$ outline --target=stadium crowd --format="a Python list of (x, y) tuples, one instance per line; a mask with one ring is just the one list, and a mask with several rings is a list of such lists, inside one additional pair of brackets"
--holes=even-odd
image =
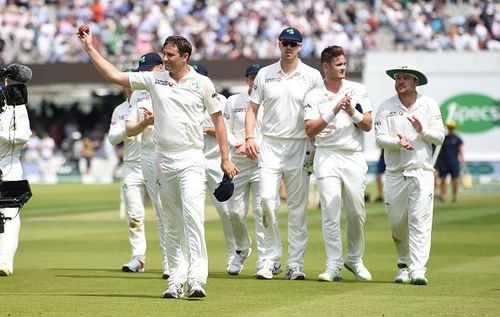
[(427, 1), (422, 0), (318, 1), (285, 0), (281, 1), (177, 0), (164, 1), (152, 0), (137, 1), (122, 0), (0, 0), (0, 57), (0, 65), (15, 62), (30, 64), (45, 63), (69, 63), (88, 62), (87, 57), (79, 49), (75, 33), (77, 26), (83, 24), (91, 24), (96, 45), (115, 64), (124, 64), (147, 52), (157, 51), (166, 37), (172, 34), (183, 34), (195, 45), (195, 51), (191, 60), (210, 59), (235, 59), (243, 56), (252, 59), (271, 59), (280, 56), (275, 41), (280, 30), (289, 25), (294, 25), (303, 32), (305, 38), (301, 52), (302, 57), (317, 57), (323, 48), (333, 43), (344, 47), (348, 53), (377, 50), (426, 50), (431, 51), (454, 50), (500, 50), (500, 11), (498, 2), (493, 0)]

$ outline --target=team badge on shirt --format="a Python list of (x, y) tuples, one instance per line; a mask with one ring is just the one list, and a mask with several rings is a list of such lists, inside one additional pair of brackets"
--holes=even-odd
[(197, 81), (193, 81), (191, 84), (191, 89), (195, 91), (199, 91), (201, 86), (199, 82)]

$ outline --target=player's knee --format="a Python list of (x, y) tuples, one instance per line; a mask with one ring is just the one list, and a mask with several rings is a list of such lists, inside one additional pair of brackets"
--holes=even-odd
[(142, 227), (143, 223), (141, 219), (135, 218), (130, 218), (129, 221), (129, 227), (132, 229), (134, 229)]

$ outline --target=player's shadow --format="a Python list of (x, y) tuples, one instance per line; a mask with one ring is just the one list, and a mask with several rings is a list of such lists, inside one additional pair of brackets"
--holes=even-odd
[[(78, 278), (88, 278), (111, 279), (127, 279), (131, 278), (148, 280), (152, 279), (156, 279), (166, 281), (160, 277), (163, 275), (160, 271), (149, 271), (146, 273), (139, 273), (123, 272), (118, 269), (103, 269), (95, 268), (97, 269), (81, 268), (51, 268), (47, 270), (61, 272), (68, 271), (74, 273), (72, 274), (67, 274), (59, 273), (55, 275), (55, 277)], [(75, 272), (86, 272), (81, 274), (74, 274)], [(87, 274), (87, 272), (93, 272), (96, 274)], [(99, 276), (99, 272), (106, 273)], [(110, 273), (115, 275), (106, 275)]]
[(254, 274), (245, 272), (243, 272), (236, 276), (232, 276), (224, 272), (216, 271), (218, 272), (209, 272), (209, 279), (213, 278), (216, 279), (234, 279), (255, 280), (264, 282), (269, 281), (285, 281), (288, 283), (308, 283), (308, 282), (325, 284), (346, 283), (352, 283), (375, 284), (396, 284), (392, 281), (386, 280), (374, 280), (365, 282), (359, 281), (355, 279), (344, 279), (339, 282), (327, 282), (319, 281), (315, 278), (306, 278), (305, 280), (289, 281), (285, 279), (284, 272), (274, 276), (271, 280), (257, 280)]

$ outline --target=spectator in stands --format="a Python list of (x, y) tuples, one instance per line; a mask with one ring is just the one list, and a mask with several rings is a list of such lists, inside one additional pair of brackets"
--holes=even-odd
[[(34, 1), (21, 3), (10, 1), (0, 8), (0, 42), (4, 41), (4, 64), (24, 61), (28, 63), (64, 63), (87, 62), (88, 58), (78, 50), (74, 49), (77, 45), (73, 36), (76, 26), (83, 23), (90, 23), (94, 32), (95, 46), (105, 48), (105, 56), (125, 69), (128, 62), (137, 58), (144, 52), (159, 50), (162, 39), (171, 34), (188, 34), (195, 46), (193, 60), (208, 58), (231, 59), (244, 57), (249, 58), (277, 58), (279, 53), (274, 44), (275, 38), (281, 29), (288, 24), (296, 25), (304, 30), (305, 38), (301, 57), (314, 57), (336, 37), (336, 44), (344, 46), (349, 53), (360, 51), (377, 50), (376, 42), (384, 44), (388, 28), (392, 32), (396, 49), (441, 51), (447, 49), (456, 49), (447, 45), (454, 36), (453, 28), (462, 27), (464, 34), (469, 34), (472, 45), (457, 48), (469, 50), (477, 49), (475, 42), (479, 42), (479, 50), (498, 50), (500, 45), (498, 8), (492, 0), (476, 1), (474, 5), (459, 10), (456, 5), (444, 5), (439, 0), (434, 3), (419, 1), (378, 1), (377, 6), (361, 1), (325, 1), (303, 2), (275, 1), (253, 1), (245, 0), (234, 2), (223, 0), (207, 2), (203, 1), (113, 1), (81, 0), (69, 6), (64, 2), (46, 3)], [(435, 42), (430, 46), (421, 44), (442, 37), (449, 39)]]

